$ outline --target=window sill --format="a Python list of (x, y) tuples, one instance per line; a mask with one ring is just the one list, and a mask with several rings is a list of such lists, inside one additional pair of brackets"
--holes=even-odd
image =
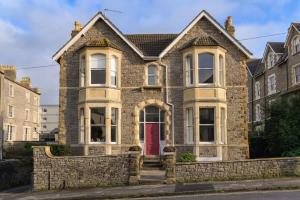
[(213, 144), (217, 144), (214, 142), (199, 142), (199, 144), (206, 144), (210, 145)]

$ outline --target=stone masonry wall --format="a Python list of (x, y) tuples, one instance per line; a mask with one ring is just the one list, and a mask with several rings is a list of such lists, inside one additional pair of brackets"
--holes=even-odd
[(263, 159), (244, 160), (236, 161), (212, 162), (185, 163), (177, 163), (175, 168), (176, 178), (177, 182), (191, 182), (206, 181), (227, 180), (250, 179), (266, 178), (270, 178), (286, 176), (300, 176), (300, 156), (295, 158), (285, 158)]
[(56, 189), (71, 188), (88, 187), (120, 185), (126, 184), (129, 182), (130, 174), (130, 155), (106, 156), (76, 156), (54, 157), (51, 153), (49, 147), (38, 146), (40, 147), (34, 147), (33, 182), (33, 190), (45, 190)]

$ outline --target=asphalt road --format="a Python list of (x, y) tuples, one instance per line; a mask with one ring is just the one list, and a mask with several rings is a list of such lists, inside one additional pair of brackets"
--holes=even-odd
[(229, 193), (215, 194), (198, 194), (194, 195), (174, 196), (164, 197), (144, 198), (138, 198), (134, 200), (145, 200), (143, 199), (152, 200), (172, 200), (224, 200), (300, 200), (300, 190), (285, 190), (283, 191), (264, 191), (242, 192)]

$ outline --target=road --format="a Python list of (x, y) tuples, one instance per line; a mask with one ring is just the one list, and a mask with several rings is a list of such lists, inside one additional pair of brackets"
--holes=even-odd
[(174, 196), (164, 197), (142, 198), (138, 198), (134, 200), (146, 200), (144, 199), (151, 200), (172, 200), (224, 200), (300, 200), (300, 190), (286, 190), (282, 191), (278, 190), (280, 191), (264, 191), (242, 192), (229, 193), (207, 194), (200, 194), (192, 195)]

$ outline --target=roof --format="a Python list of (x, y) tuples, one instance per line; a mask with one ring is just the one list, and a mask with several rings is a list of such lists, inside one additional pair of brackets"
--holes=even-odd
[(291, 38), (291, 34), (292, 36), (291, 32), (294, 30), (300, 34), (300, 23), (292, 22), (294, 23), (291, 23), (290, 27), (289, 27), (287, 36), (286, 37), (285, 43), (285, 47), (287, 47), (289, 42)]
[(210, 14), (203, 10), (195, 17), (189, 25), (182, 30), (180, 34), (140, 34), (124, 35), (112, 22), (108, 20), (102, 12), (98, 12), (78, 33), (61, 47), (53, 56), (53, 60), (58, 60), (67, 49), (69, 48), (83, 35), (101, 18), (113, 31), (143, 59), (147, 60), (155, 58), (156, 59), (161, 58), (189, 31), (198, 21), (204, 17), (213, 25), (226, 37), (239, 49), (249, 58), (251, 57), (252, 53), (244, 46), (234, 37), (227, 33), (227, 32)]
[(284, 42), (268, 42), (268, 43), (275, 53), (284, 53), (285, 50), (284, 46)]
[(145, 56), (158, 56), (178, 35), (179, 34), (129, 34), (125, 35), (134, 45), (140, 49)]
[(182, 49), (183, 49), (195, 46), (221, 46), (213, 37), (209, 36), (204, 36), (200, 37), (197, 37), (193, 39), (189, 42), (184, 45), (183, 45)]
[(98, 40), (90, 40), (88, 41), (79, 48), (88, 47), (109, 47), (114, 48), (120, 50), (120, 48), (109, 40), (105, 38), (102, 38)]
[(294, 23), (296, 22), (292, 23), (293, 26), (297, 29), (298, 29), (299, 32), (300, 30), (300, 23)]
[(255, 73), (258, 67), (259, 63), (261, 63), (261, 59), (250, 59), (247, 63), (248, 68), (250, 72), (252, 75), (252, 77)]

